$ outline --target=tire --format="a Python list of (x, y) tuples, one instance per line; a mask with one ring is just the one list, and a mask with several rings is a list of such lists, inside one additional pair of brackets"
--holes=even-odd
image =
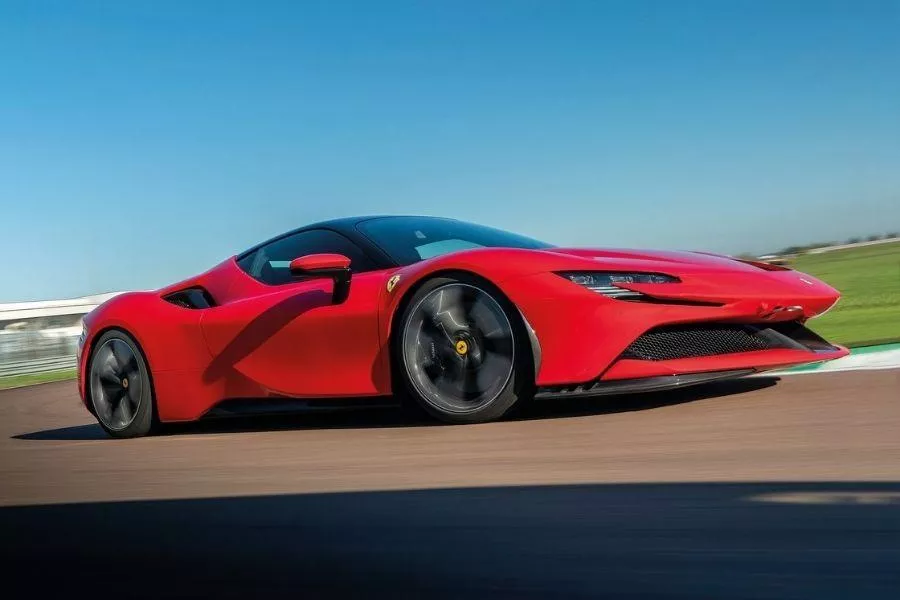
[(154, 422), (153, 395), (152, 384), (146, 360), (138, 345), (131, 336), (121, 330), (111, 330), (101, 335), (94, 345), (88, 369), (87, 385), (89, 389), (92, 411), (102, 428), (111, 436), (117, 438), (132, 438), (146, 435), (151, 432)]
[(403, 391), (431, 416), (448, 423), (479, 423), (500, 419), (517, 405), (533, 396), (534, 369), (527, 334), (518, 311), (493, 285), (473, 276), (460, 274), (453, 277), (441, 277), (428, 280), (414, 295), (402, 313), (394, 340), (394, 361)]

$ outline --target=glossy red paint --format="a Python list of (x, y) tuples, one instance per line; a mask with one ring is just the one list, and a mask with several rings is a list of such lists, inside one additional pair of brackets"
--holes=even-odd
[(311, 272), (324, 269), (349, 269), (351, 261), (348, 257), (338, 254), (313, 254), (296, 258), (290, 262), (289, 269), (293, 272)]
[[(312, 278), (275, 286), (265, 285), (243, 272), (232, 257), (202, 274), (155, 292), (136, 292), (115, 297), (87, 316), (85, 349), (79, 361), (80, 373), (85, 371), (94, 339), (107, 328), (121, 328), (134, 336), (148, 359), (161, 421), (196, 420), (221, 401), (232, 398), (377, 396), (391, 393), (390, 341), (395, 318), (418, 285), (432, 276), (462, 271), (480, 276), (498, 288), (517, 307), (539, 345), (536, 384), (543, 386), (576, 384), (598, 379), (618, 379), (744, 368), (762, 369), (833, 359), (848, 353), (842, 347), (826, 353), (797, 350), (775, 350), (656, 362), (618, 359), (628, 345), (647, 330), (660, 325), (708, 321), (754, 323), (775, 319), (805, 320), (824, 312), (838, 300), (839, 292), (813, 278), (791, 270), (770, 271), (724, 257), (696, 253), (569, 249), (532, 250), (484, 248), (453, 253), (403, 267), (353, 274), (348, 300), (338, 305), (331, 302), (332, 281)], [(575, 284), (556, 273), (566, 271), (615, 271), (663, 273), (679, 277), (681, 284), (636, 284), (623, 286), (658, 299), (657, 304), (614, 300)], [(166, 295), (190, 287), (203, 287), (217, 304), (207, 309), (182, 308), (165, 300)], [(312, 255), (300, 258), (306, 269), (337, 264), (335, 256)], [(79, 379), (82, 398), (86, 398), (83, 377)]]

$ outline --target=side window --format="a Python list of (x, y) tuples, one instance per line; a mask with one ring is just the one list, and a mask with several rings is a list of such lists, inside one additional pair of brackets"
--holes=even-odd
[(335, 253), (344, 255), (351, 259), (351, 271), (362, 272), (375, 268), (359, 247), (343, 236), (335, 232), (323, 229), (300, 232), (276, 240), (239, 259), (238, 264), (248, 274), (258, 280), (269, 285), (280, 285), (293, 281), (289, 268), (290, 262), (294, 259), (308, 254)]

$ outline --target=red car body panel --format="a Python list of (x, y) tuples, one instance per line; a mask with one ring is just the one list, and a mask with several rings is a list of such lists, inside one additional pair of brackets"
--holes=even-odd
[[(518, 309), (534, 335), (537, 387), (741, 369), (764, 369), (833, 359), (847, 354), (847, 349), (835, 346), (830, 351), (779, 349), (657, 361), (619, 358), (634, 340), (655, 327), (683, 323), (763, 323), (790, 320), (802, 322), (829, 309), (840, 297), (837, 291), (820, 281), (792, 270), (767, 270), (728, 258), (697, 253), (569, 249), (534, 250), (486, 248), (451, 253), (407, 266), (353, 274), (348, 300), (332, 305), (329, 279), (310, 279), (270, 287), (245, 273), (233, 257), (200, 275), (154, 292), (125, 293), (112, 299), (85, 317), (86, 334), (79, 358), (79, 392), (90, 410), (84, 382), (93, 341), (108, 328), (122, 328), (134, 337), (146, 356), (156, 397), (158, 416), (161, 421), (197, 420), (223, 400), (239, 398), (312, 398), (384, 396), (392, 393), (390, 345), (392, 329), (405, 300), (428, 278), (461, 271), (480, 276), (496, 285)], [(659, 272), (680, 278), (681, 284), (631, 284), (622, 286), (658, 300), (651, 303), (618, 301), (575, 284), (556, 273), (571, 271)], [(194, 286), (204, 288), (217, 304), (211, 308), (198, 310), (177, 306), (163, 297)]]

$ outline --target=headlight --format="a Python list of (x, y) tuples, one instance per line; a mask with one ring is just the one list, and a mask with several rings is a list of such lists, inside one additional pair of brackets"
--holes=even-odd
[(612, 298), (623, 299), (634, 299), (642, 297), (642, 294), (618, 286), (617, 284), (660, 284), (679, 283), (680, 279), (670, 275), (655, 273), (601, 272), (563, 272), (558, 274), (583, 287)]

